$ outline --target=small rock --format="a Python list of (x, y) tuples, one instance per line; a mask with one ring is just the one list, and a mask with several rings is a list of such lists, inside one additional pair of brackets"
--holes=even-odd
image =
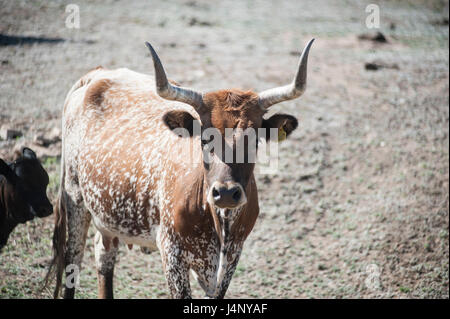
[(55, 127), (50, 131), (49, 136), (52, 139), (59, 139), (60, 141), (61, 137), (61, 129), (59, 127)]
[(53, 143), (52, 142), (52, 141), (46, 138), (42, 135), (35, 135), (33, 138), (33, 143), (38, 145), (46, 147)]
[(368, 70), (374, 71), (379, 69), (379, 66), (377, 64), (373, 63), (367, 63), (369, 62), (365, 63), (365, 69)]
[(301, 174), (297, 180), (300, 181), (304, 181), (310, 179), (314, 177), (314, 174)]
[(148, 255), (151, 254), (152, 250), (151, 249), (147, 247), (141, 246), (140, 248), (141, 252)]
[(192, 7), (196, 7), (197, 5), (196, 1), (188, 1), (186, 4), (186, 6)]
[(189, 26), (204, 26), (208, 27), (212, 26), (212, 23), (207, 21), (201, 21), (194, 17), (190, 19), (188, 23)]
[(45, 136), (41, 134), (35, 135), (32, 142), (38, 145), (46, 147), (50, 145), (58, 142), (61, 141), (61, 132), (59, 128), (58, 127), (54, 127), (48, 134), (49, 135)]
[(10, 140), (14, 139), (23, 135), (21, 131), (16, 130), (12, 129), (7, 125), (3, 125), (0, 129), (0, 139), (5, 140)]
[(270, 184), (271, 182), (271, 178), (267, 175), (266, 174), (263, 178), (263, 183), (266, 184)]
[(51, 263), (51, 259), (50, 259), (47, 257), (41, 257), (43, 258), (38, 258), (32, 265), (32, 266), (42, 268), (47, 268)]
[(381, 68), (394, 69), (398, 70), (399, 68), (400, 67), (396, 64), (390, 64), (382, 62), (366, 62), (365, 64), (365, 68), (366, 70), (375, 71), (381, 69)]
[(171, 43), (164, 44), (163, 46), (167, 46), (168, 47), (173, 48), (177, 47), (177, 43), (173, 42), (169, 42)]
[(434, 19), (431, 23), (432, 25), (443, 26), (448, 26), (449, 24), (449, 18), (445, 17), (443, 17), (443, 18), (435, 20)]
[(379, 32), (375, 33), (377, 34), (362, 34), (358, 36), (358, 39), (362, 40), (366, 40), (381, 43), (386, 43), (388, 42), (386, 37), (383, 33)]
[(311, 187), (309, 188), (305, 188), (303, 189), (303, 193), (308, 194), (310, 194), (317, 191), (315, 188)]

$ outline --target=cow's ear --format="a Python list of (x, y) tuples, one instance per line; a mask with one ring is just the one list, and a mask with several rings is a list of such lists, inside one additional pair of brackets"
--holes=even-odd
[[(298, 126), (298, 122), (296, 118), (290, 115), (284, 114), (276, 114), (267, 119), (263, 119), (262, 128), (266, 129), (265, 130), (265, 134), (261, 137), (266, 139), (268, 141), (277, 141), (279, 142), (285, 140)], [(277, 134), (274, 136), (269, 133), (273, 127), (278, 130)]]
[(15, 173), (13, 171), (1, 158), (0, 160), (0, 175), (1, 175), (5, 176), (8, 181), (13, 182), (14, 180)]
[(35, 152), (29, 148), (25, 147), (22, 150), (23, 157), (29, 159), (36, 159), (37, 157)]
[(167, 127), (180, 137), (192, 137), (194, 133), (194, 121), (196, 120), (189, 112), (178, 110), (170, 111), (164, 114), (163, 121)]

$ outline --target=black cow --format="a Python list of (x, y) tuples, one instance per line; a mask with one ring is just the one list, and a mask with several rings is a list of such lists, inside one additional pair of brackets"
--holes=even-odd
[(53, 207), (46, 195), (46, 189), (49, 182), (49, 178), (47, 173), (41, 165), (37, 158), (35, 153), (29, 148), (23, 148), (16, 160), (8, 164), (0, 158), (0, 251), (6, 244), (9, 236), (13, 229), (20, 223), (25, 223), (35, 217), (45, 217), (50, 215), (53, 211)]

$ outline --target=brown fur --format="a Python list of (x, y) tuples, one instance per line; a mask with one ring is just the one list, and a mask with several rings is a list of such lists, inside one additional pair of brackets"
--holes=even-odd
[(85, 95), (85, 101), (84, 103), (88, 105), (102, 105), (103, 98), (105, 93), (113, 84), (111, 80), (103, 79), (105, 80), (101, 80), (97, 81), (90, 86), (89, 87)]
[(210, 111), (210, 121), (211, 125), (219, 130), (223, 135), (226, 128), (240, 128), (245, 129), (249, 127), (257, 128), (261, 126), (262, 121), (262, 117), (264, 113), (258, 106), (258, 95), (251, 91), (243, 91), (236, 89), (232, 89), (228, 90), (224, 90), (208, 93), (204, 95), (204, 103)]

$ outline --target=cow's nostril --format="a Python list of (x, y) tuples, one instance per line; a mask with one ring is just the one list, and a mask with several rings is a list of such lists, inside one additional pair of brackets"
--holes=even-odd
[(213, 198), (216, 200), (220, 199), (220, 194), (219, 192), (215, 187), (212, 191)]
[(239, 188), (238, 188), (233, 192), (232, 197), (237, 203), (240, 200), (241, 196), (241, 192)]

